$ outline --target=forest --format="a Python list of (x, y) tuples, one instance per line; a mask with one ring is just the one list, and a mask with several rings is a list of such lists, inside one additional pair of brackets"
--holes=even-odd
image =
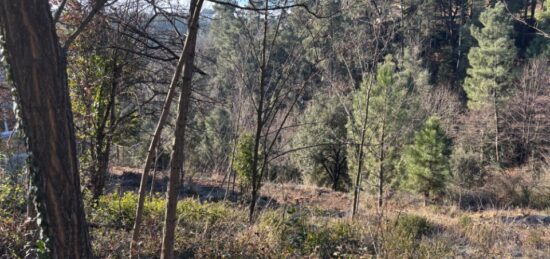
[(549, 258), (550, 245), (550, 0), (0, 0), (0, 231), (0, 258), (479, 258)]

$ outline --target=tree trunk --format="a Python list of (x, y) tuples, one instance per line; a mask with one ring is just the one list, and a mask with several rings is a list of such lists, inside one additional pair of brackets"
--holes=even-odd
[(378, 203), (378, 207), (381, 208), (383, 204), (383, 192), (384, 176), (384, 158), (385, 160), (384, 153), (384, 126), (382, 126), (382, 130), (380, 142), (380, 147), (379, 168), (379, 178)]
[(0, 24), (3, 29), (5, 44), (8, 53), (7, 58), (18, 98), (23, 128), (27, 138), (30, 155), (30, 169), (33, 184), (36, 188), (36, 205), (42, 220), (41, 226), (49, 239), (48, 245), (51, 258), (93, 258), (82, 199), (73, 122), (67, 82), (66, 59), (58, 40), (48, 1), (21, 1), (1, 0), (0, 5)]
[(167, 203), (162, 244), (161, 258), (166, 259), (170, 259), (174, 258), (174, 236), (177, 218), (176, 215), (176, 207), (178, 198), (180, 181), (180, 175), (183, 171), (185, 135), (191, 92), (192, 80), (194, 69), (195, 46), (197, 37), (200, 14), (203, 0), (192, 0), (190, 3), (190, 16), (188, 24), (188, 35), (185, 42), (182, 57), (184, 61), (182, 86), (179, 103), (175, 132), (175, 139), (171, 156), (170, 171), (170, 178), (167, 193)]
[(253, 222), (253, 218), (257, 199), (261, 181), (261, 178), (258, 171), (259, 159), (260, 159), (259, 152), (261, 135), (264, 126), (262, 113), (264, 113), (264, 101), (267, 67), (267, 41), (268, 19), (268, 1), (265, 2), (264, 19), (264, 27), (262, 45), (262, 52), (260, 68), (260, 89), (258, 107), (256, 110), (256, 130), (254, 138), (254, 145), (251, 178), (252, 182), (251, 202), (249, 208), (249, 222)]
[(424, 206), (427, 206), (429, 203), (429, 194), (428, 192), (424, 192)]
[(532, 0), (531, 5), (531, 11), (529, 24), (532, 25), (535, 23), (535, 16), (536, 12), (537, 0)]
[[(368, 118), (370, 98), (371, 85), (370, 83), (367, 92), (365, 111), (365, 115), (362, 128), (361, 135), (361, 143), (359, 147), (358, 164), (357, 172), (355, 182), (354, 194), (354, 198), (352, 210), (352, 220), (356, 214), (358, 209), (361, 178), (362, 169), (364, 152), (364, 147), (366, 135), (366, 129), (368, 122)], [(367, 176), (366, 178), (368, 178), (368, 174)]]
[[(93, 200), (96, 202), (103, 193), (105, 187), (108, 174), (108, 167), (110, 159), (110, 155), (112, 142), (112, 134), (114, 130), (115, 119), (116, 113), (115, 109), (116, 105), (117, 83), (120, 76), (121, 68), (117, 64), (117, 55), (115, 51), (113, 62), (112, 60), (112, 76), (110, 84), (109, 95), (108, 94), (109, 99), (105, 111), (98, 115), (100, 118), (100, 123), (97, 127), (96, 133), (95, 154), (96, 154), (93, 168), (91, 185)], [(106, 87), (109, 84), (105, 84)]]
[[(147, 181), (152, 165), (156, 155), (156, 149), (159, 145), (163, 129), (169, 114), (172, 101), (176, 91), (177, 84), (181, 76), (184, 65), (186, 63), (185, 56), (182, 54), (179, 59), (165, 100), (163, 106), (155, 131), (150, 143), (140, 183), (138, 202), (136, 212), (136, 217), (134, 223), (132, 237), (130, 244), (130, 258), (135, 258), (137, 251), (135, 246), (139, 240), (141, 224), (146, 193)], [(183, 52), (186, 50), (184, 45)], [(152, 186), (150, 190), (154, 190)]]
[(499, 125), (498, 111), (497, 98), (497, 91), (493, 89), (494, 114), (495, 124), (495, 138), (494, 142), (495, 148), (495, 154), (496, 164), (499, 165), (500, 165), (499, 152), (499, 132), (500, 134)]

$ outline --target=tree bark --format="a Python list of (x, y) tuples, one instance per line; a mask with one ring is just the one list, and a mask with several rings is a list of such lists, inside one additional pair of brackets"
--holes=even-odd
[(27, 138), (31, 161), (30, 168), (34, 184), (37, 188), (35, 202), (42, 219), (41, 226), (49, 239), (48, 245), (51, 258), (93, 258), (80, 188), (80, 182), (73, 122), (68, 90), (65, 55), (59, 43), (48, 0), (22, 1), (1, 0), (0, 5), (0, 24), (3, 29), (2, 33), (5, 37), (5, 46), (8, 52), (7, 59), (10, 66), (9, 70), (11, 74), (18, 98), (23, 128)]
[[(176, 91), (177, 84), (180, 78), (186, 61), (185, 59), (185, 55), (182, 54), (179, 59), (165, 100), (163, 106), (155, 131), (150, 143), (140, 183), (138, 202), (136, 212), (136, 217), (134, 223), (132, 237), (130, 244), (130, 258), (135, 258), (137, 253), (136, 245), (139, 240), (141, 224), (147, 186), (147, 181), (151, 167), (155, 158), (156, 150), (161, 138), (162, 132), (169, 114), (172, 101)], [(183, 51), (185, 51), (185, 47), (184, 45)]]
[(192, 80), (194, 68), (195, 47), (197, 38), (200, 14), (203, 0), (192, 0), (190, 3), (190, 16), (188, 24), (188, 35), (185, 42), (182, 57), (184, 60), (182, 88), (180, 96), (175, 132), (175, 139), (171, 156), (170, 173), (170, 178), (167, 193), (168, 193), (162, 245), (161, 258), (166, 259), (170, 259), (174, 258), (174, 236), (177, 218), (176, 215), (176, 207), (178, 198), (180, 181), (180, 175), (183, 171), (185, 135), (191, 92)]

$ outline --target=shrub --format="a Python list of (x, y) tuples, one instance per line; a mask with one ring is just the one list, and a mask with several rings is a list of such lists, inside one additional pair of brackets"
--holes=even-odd
[(247, 194), (250, 187), (251, 189), (252, 177), (252, 168), (254, 152), (254, 139), (252, 135), (248, 134), (244, 134), (240, 139), (238, 143), (237, 150), (235, 156), (235, 160), (233, 164), (233, 168), (237, 174), (237, 178), (243, 192)]
[(26, 209), (26, 194), (24, 189), (22, 185), (10, 183), (0, 183), (0, 216), (6, 216), (13, 213), (23, 213)]
[(422, 238), (423, 237), (431, 233), (434, 227), (429, 222), (426, 218), (416, 215), (406, 214), (400, 216), (386, 224), (385, 232), (380, 234), (379, 247), (379, 252), (381, 257), (392, 258), (419, 258), (419, 248)]
[[(113, 227), (129, 229), (132, 227), (135, 219), (136, 210), (136, 206), (138, 198), (137, 194), (130, 192), (126, 192), (121, 195), (114, 193), (101, 196), (97, 202), (97, 204), (91, 208), (90, 215), (90, 221), (94, 223), (107, 225)], [(144, 220), (150, 220), (154, 218), (160, 219), (164, 216), (165, 202), (164, 198), (154, 197), (149, 201), (145, 202), (143, 214)]]
[(328, 258), (336, 255), (341, 256), (351, 255), (357, 253), (357, 249), (359, 242), (359, 231), (351, 224), (338, 220), (331, 221), (323, 218), (312, 216), (313, 212), (306, 210), (298, 210), (294, 208), (288, 208), (283, 219), (283, 211), (278, 210), (272, 212), (264, 213), (260, 219), (258, 225), (262, 233), (266, 233), (270, 240), (268, 242), (276, 244), (277, 250), (283, 254), (297, 256), (312, 256), (322, 258)]
[(424, 235), (428, 235), (432, 231), (433, 227), (425, 217), (410, 214), (406, 214), (397, 218), (393, 224), (396, 226), (391, 230), (403, 236), (408, 237), (416, 239), (420, 239)]
[(460, 187), (470, 189), (474, 187), (479, 187), (484, 185), (486, 178), (487, 174), (483, 167), (479, 154), (468, 152), (461, 148), (457, 148), (454, 152), (451, 157), (452, 174), (455, 181)]

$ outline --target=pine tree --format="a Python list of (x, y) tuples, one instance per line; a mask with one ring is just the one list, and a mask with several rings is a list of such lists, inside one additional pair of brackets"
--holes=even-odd
[(300, 151), (295, 152), (292, 157), (296, 165), (303, 173), (307, 181), (320, 185), (330, 186), (333, 190), (344, 190), (350, 185), (350, 180), (347, 168), (345, 144), (346, 140), (346, 126), (347, 118), (344, 107), (337, 98), (318, 98), (311, 102), (304, 115), (304, 122), (294, 139), (292, 144), (293, 148)]
[(506, 10), (504, 4), (498, 2), (494, 8), (488, 9), (480, 15), (480, 21), (484, 27), (480, 28), (472, 25), (471, 30), (472, 36), (477, 40), (478, 46), (471, 48), (468, 56), (470, 67), (467, 71), (468, 76), (465, 81), (464, 88), (468, 96), (468, 105), (470, 109), (479, 109), (487, 105), (492, 105), (494, 112), (494, 133), (495, 161), (498, 165), (500, 161), (499, 156), (499, 117), (498, 113), (499, 103), (503, 96), (505, 96), (511, 85), (513, 78), (512, 70), (514, 61), (517, 51), (514, 45), (514, 39), (512, 38), (513, 28), (512, 19)]
[[(366, 172), (365, 179), (374, 176), (371, 180), (378, 180), (375, 184), (378, 194), (378, 205), (382, 206), (384, 185), (388, 183), (392, 176), (399, 156), (400, 144), (406, 136), (406, 128), (409, 124), (410, 115), (409, 110), (410, 99), (408, 94), (410, 89), (409, 81), (402, 78), (407, 73), (402, 73), (397, 70), (391, 56), (387, 56), (385, 62), (379, 65), (376, 76), (376, 80), (365, 79), (359, 90), (355, 94), (353, 98), (353, 105), (352, 118), (347, 125), (349, 138), (352, 143), (361, 143), (361, 131), (363, 127), (366, 109), (365, 109), (369, 84), (371, 88), (368, 113), (368, 121), (366, 127), (366, 139), (365, 146), (368, 151), (362, 159), (364, 163)], [(353, 145), (348, 150), (349, 161), (348, 165), (350, 172), (355, 174), (358, 166), (358, 145)]]
[[(527, 50), (527, 56), (531, 58), (539, 57), (543, 57), (550, 58), (550, 38), (545, 35), (541, 35), (538, 32), (535, 37), (531, 42)], [(543, 7), (537, 12), (536, 16), (536, 27), (545, 32), (550, 32), (550, 1), (545, 1)]]
[(426, 203), (430, 195), (436, 194), (445, 189), (447, 177), (450, 173), (450, 166), (449, 161), (451, 153), (450, 140), (446, 135), (440, 124), (438, 117), (430, 117), (427, 121), (422, 129), (416, 134), (414, 143), (406, 148), (402, 161), (405, 168), (404, 185), (410, 189), (424, 195)]
[(468, 56), (470, 67), (467, 71), (467, 77), (465, 81), (464, 88), (468, 96), (468, 106), (472, 109), (478, 109), (484, 105), (494, 103), (493, 96), (500, 96), (510, 87), (510, 82), (513, 78), (512, 73), (513, 64), (517, 51), (514, 45), (512, 19), (506, 11), (505, 6), (501, 3), (497, 3), (494, 8), (488, 9), (480, 15), (480, 21), (483, 25), (483, 28), (479, 28), (475, 25), (471, 27), (471, 33), (479, 45), (471, 48)]

